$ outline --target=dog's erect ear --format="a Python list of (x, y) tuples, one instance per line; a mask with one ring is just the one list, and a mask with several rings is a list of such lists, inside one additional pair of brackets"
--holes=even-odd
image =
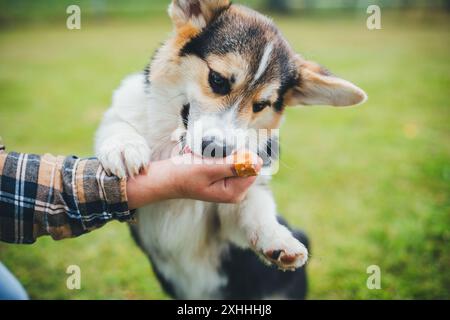
[(288, 93), (285, 99), (286, 105), (292, 106), (299, 105), (320, 105), (343, 106), (350, 106), (362, 103), (367, 100), (367, 96), (365, 92), (353, 84), (345, 80), (335, 76), (319, 65), (313, 62), (304, 60), (298, 55), (297, 61), (299, 76), (299, 82), (297, 86)]
[(169, 14), (172, 19), (175, 26), (178, 29), (188, 26), (199, 29), (199, 31), (206, 27), (214, 18), (218, 13), (230, 6), (230, 0), (173, 0), (169, 8)]

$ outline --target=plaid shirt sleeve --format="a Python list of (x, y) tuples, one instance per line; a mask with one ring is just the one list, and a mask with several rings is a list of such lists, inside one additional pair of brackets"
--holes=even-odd
[(117, 220), (124, 222), (132, 220), (134, 215), (128, 210), (126, 191), (126, 181), (107, 175), (97, 159), (79, 159), (75, 157), (57, 157), (50, 155), (39, 156), (30, 154), (6, 153), (4, 147), (0, 146), (0, 240), (8, 243), (33, 244), (39, 236), (49, 235), (56, 240), (77, 237), (101, 227), (111, 220)]

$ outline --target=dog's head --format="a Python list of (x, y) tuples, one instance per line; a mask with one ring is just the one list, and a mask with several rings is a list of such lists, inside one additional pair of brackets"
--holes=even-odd
[[(348, 81), (336, 77), (316, 63), (304, 59), (294, 52), (270, 19), (246, 7), (231, 4), (229, 0), (174, 0), (168, 10), (175, 26), (175, 35), (166, 45), (166, 54), (170, 51), (171, 58), (165, 60), (172, 65), (168, 68), (160, 68), (158, 59), (154, 62), (155, 67), (160, 69), (159, 76), (172, 78), (183, 89), (186, 100), (181, 112), (182, 121), (188, 132), (198, 125), (202, 128), (202, 141), (189, 146), (196, 152), (201, 153), (209, 145), (228, 147), (231, 151), (238, 147), (230, 136), (234, 136), (236, 131), (243, 132), (250, 129), (278, 129), (286, 106), (311, 105), (349, 106), (359, 104), (366, 100), (365, 92)], [(229, 154), (224, 147), (222, 152), (215, 152), (216, 157)]]

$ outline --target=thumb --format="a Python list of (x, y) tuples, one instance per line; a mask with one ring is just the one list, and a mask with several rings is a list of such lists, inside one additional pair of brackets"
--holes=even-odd
[[(209, 177), (211, 180), (216, 181), (222, 180), (228, 178), (234, 178), (238, 177), (235, 167), (235, 163), (236, 159), (235, 156), (230, 156), (230, 157), (218, 160), (211, 160), (208, 171)], [(259, 157), (252, 153), (252, 161), (255, 168), (256, 172), (260, 172), (262, 165), (262, 161)]]

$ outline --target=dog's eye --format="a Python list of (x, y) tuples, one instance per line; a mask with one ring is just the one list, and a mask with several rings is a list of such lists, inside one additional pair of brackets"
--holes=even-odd
[(211, 70), (209, 76), (209, 83), (214, 93), (222, 95), (226, 95), (230, 93), (231, 89), (230, 81), (222, 76), (218, 73), (214, 71)]
[(266, 101), (265, 102), (255, 103), (253, 106), (253, 111), (254, 113), (258, 113), (262, 111), (266, 108), (270, 106), (270, 102)]

